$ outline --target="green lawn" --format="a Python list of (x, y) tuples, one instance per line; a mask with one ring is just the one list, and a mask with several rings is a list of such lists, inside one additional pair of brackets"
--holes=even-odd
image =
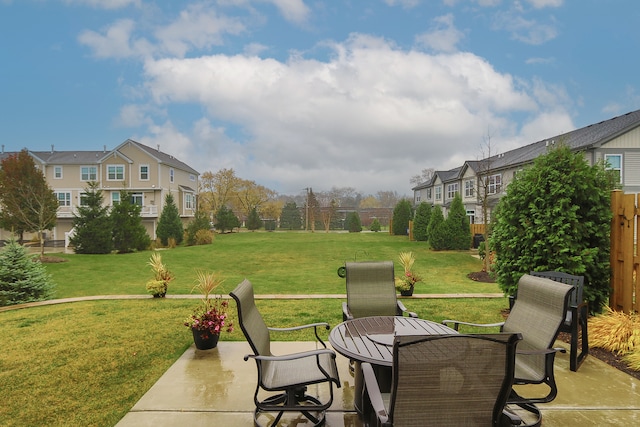
[[(0, 341), (4, 345), (0, 357), (0, 396), (4, 397), (0, 410), (0, 424), (4, 426), (108, 426), (116, 424), (136, 402), (192, 343), (191, 332), (181, 324), (197, 302), (185, 299), (150, 299), (106, 300), (71, 303), (0, 312)], [(170, 285), (169, 294), (188, 294), (194, 283), (196, 269), (219, 271), (226, 278), (225, 293), (229, 291), (245, 276), (252, 281), (258, 294), (293, 294), (344, 293), (344, 279), (337, 277), (336, 270), (346, 260), (393, 259), (398, 267), (397, 253), (411, 249), (416, 255), (415, 269), (426, 279), (418, 285), (418, 293), (500, 292), (497, 285), (477, 283), (467, 279), (466, 274), (480, 269), (480, 261), (465, 253), (429, 251), (424, 244), (383, 233), (340, 234), (270, 233), (219, 234), (211, 246), (170, 249), (162, 252), (164, 262), (176, 275), (176, 280)], [(144, 283), (152, 276), (147, 262), (151, 252), (133, 254), (97, 256), (60, 254), (69, 262), (46, 265), (58, 286), (56, 297), (113, 294), (145, 294)], [(257, 304), (269, 325), (283, 327), (320, 321), (335, 325), (341, 321), (341, 299), (312, 299), (308, 300), (258, 300)], [(426, 299), (404, 298), (406, 308), (436, 322), (448, 317), (483, 322), (501, 321), (500, 310), (507, 306), (506, 299)], [(233, 333), (222, 335), (220, 342), (245, 339), (237, 328)], [(289, 337), (277, 335), (272, 339), (308, 340), (300, 333)], [(231, 304), (231, 320), (235, 321), (235, 306)]]

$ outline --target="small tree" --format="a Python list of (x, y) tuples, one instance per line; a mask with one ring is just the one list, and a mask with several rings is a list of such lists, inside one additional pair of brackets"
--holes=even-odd
[(190, 246), (200, 244), (198, 237), (198, 232), (202, 236), (206, 235), (205, 231), (211, 233), (211, 228), (210, 221), (207, 213), (203, 210), (197, 210), (194, 217), (187, 225), (185, 232), (185, 236), (186, 244)]
[(413, 233), (415, 240), (420, 241), (428, 241), (428, 236), (427, 230), (429, 223), (432, 209), (430, 205), (425, 202), (421, 202), (417, 207), (414, 220)]
[(174, 239), (177, 244), (180, 244), (183, 239), (184, 228), (180, 217), (178, 208), (175, 203), (173, 195), (169, 192), (165, 197), (165, 203), (158, 222), (156, 233), (158, 238), (160, 238), (162, 245), (167, 246), (170, 239)]
[(70, 239), (70, 243), (75, 247), (75, 252), (81, 254), (105, 254), (110, 253), (113, 249), (113, 239), (111, 221), (109, 214), (109, 208), (103, 205), (103, 196), (101, 191), (97, 182), (90, 182), (85, 190), (85, 193), (83, 197), (84, 203), (77, 208), (77, 214), (74, 214), (73, 224), (74, 234)]
[(362, 227), (360, 218), (358, 212), (353, 211), (355, 212), (349, 212), (346, 219), (348, 227), (348, 231), (351, 232), (360, 232), (362, 231)]
[(27, 250), (21, 245), (17, 241), (14, 237), (11, 237), (0, 254), (0, 306), (19, 304), (48, 299), (53, 295), (55, 287), (50, 275), (46, 271), (45, 267), (38, 259), (28, 255)]
[(240, 221), (233, 212), (225, 206), (221, 206), (216, 215), (216, 219), (215, 228), (219, 230), (223, 234), (227, 229), (232, 231), (234, 227), (235, 228), (240, 226)]
[(457, 192), (450, 206), (448, 214), (445, 223), (447, 234), (447, 240), (446, 249), (459, 250), (466, 250), (470, 248), (471, 242), (471, 235), (468, 217), (460, 196)]
[(602, 163), (590, 167), (582, 153), (572, 153), (569, 148), (561, 144), (535, 160), (534, 165), (518, 174), (507, 188), (507, 194), (500, 200), (490, 244), (496, 253), (495, 269), (498, 283), (507, 294), (515, 294), (519, 277), (530, 271), (554, 270), (585, 276), (585, 296), (592, 311), (599, 312), (608, 297), (610, 277), (610, 199), (611, 181)]
[(150, 244), (150, 239), (142, 223), (140, 214), (141, 210), (140, 206), (132, 202), (131, 193), (124, 191), (120, 191), (120, 202), (113, 206), (110, 215), (111, 222), (113, 227), (113, 234), (114, 248), (120, 253), (127, 253), (136, 250), (144, 250), (148, 248)]
[(446, 248), (447, 242), (447, 235), (445, 221), (441, 206), (436, 205), (432, 211), (427, 233), (430, 246), (435, 250), (442, 250)]
[(378, 219), (379, 218), (374, 218), (370, 227), (370, 231), (375, 232), (379, 232), (381, 229), (381, 225)]
[(393, 212), (393, 217), (392, 230), (394, 235), (408, 235), (409, 222), (412, 217), (412, 210), (411, 203), (406, 199), (401, 199), (396, 205)]
[(261, 226), (261, 220), (256, 208), (254, 206), (249, 213), (246, 224), (248, 230), (253, 230), (251, 231), (258, 230)]
[(287, 202), (283, 208), (280, 219), (280, 229), (299, 230), (302, 228), (302, 217), (298, 208), (295, 202)]

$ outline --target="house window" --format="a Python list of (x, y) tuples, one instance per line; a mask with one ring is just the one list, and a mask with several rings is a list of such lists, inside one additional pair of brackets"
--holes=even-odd
[(613, 179), (614, 177), (614, 182), (618, 184), (622, 183), (622, 155), (618, 154), (613, 155), (605, 155), (606, 169), (612, 171)]
[(54, 166), (54, 179), (62, 179), (63, 177), (63, 170), (62, 166)]
[(174, 169), (172, 168), (169, 169), (170, 178), (170, 182), (173, 183), (174, 183)]
[(67, 192), (57, 192), (55, 193), (59, 203), (59, 206), (71, 206), (71, 193)]
[(459, 191), (459, 187), (458, 183), (454, 183), (452, 184), (448, 184), (447, 187), (447, 198), (449, 199), (453, 199), (458, 191)]
[(427, 188), (426, 191), (426, 198), (427, 200), (431, 200), (432, 198), (432, 188)]
[(82, 166), (81, 169), (81, 180), (84, 181), (96, 181), (97, 179), (97, 167), (95, 166)]
[(189, 176), (189, 180), (193, 182), (195, 182), (196, 178), (195, 175), (191, 174)]
[(124, 165), (108, 165), (107, 168), (107, 180), (112, 181), (117, 180), (121, 181), (124, 180)]
[(467, 210), (466, 213), (469, 219), (470, 224), (474, 224), (475, 222), (475, 210)]
[(120, 192), (116, 191), (112, 191), (114, 192), (111, 192), (111, 206), (119, 204), (121, 200), (120, 196)]
[(495, 174), (497, 175), (492, 175), (488, 177), (488, 193), (491, 194), (496, 194), (500, 192), (502, 183), (501, 182), (501, 175), (499, 174)]
[(193, 209), (193, 194), (189, 193), (185, 193), (185, 208), (188, 209)]
[(475, 193), (475, 187), (474, 180), (466, 180), (465, 183), (465, 197), (469, 198), (470, 197), (474, 197)]
[(131, 203), (133, 204), (137, 204), (137, 205), (142, 207), (143, 205), (143, 194), (141, 193), (132, 193), (131, 196)]
[(138, 178), (142, 181), (146, 181), (149, 180), (149, 165), (140, 165), (140, 175), (139, 173), (140, 178)]
[(442, 186), (436, 186), (435, 189), (435, 200), (442, 200)]
[(88, 197), (87, 193), (82, 192), (81, 194), (80, 192), (80, 206), (88, 206)]

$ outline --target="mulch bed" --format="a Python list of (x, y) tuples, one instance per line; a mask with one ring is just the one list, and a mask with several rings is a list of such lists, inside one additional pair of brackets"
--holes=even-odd
[[(636, 371), (630, 368), (623, 362), (621, 357), (609, 351), (599, 348), (589, 348), (589, 356), (595, 357), (600, 360), (621, 371), (639, 380), (640, 380), (640, 371)], [(486, 272), (475, 272), (469, 273), (467, 277), (475, 281), (487, 283), (493, 283), (494, 279)], [(558, 339), (570, 344), (570, 335), (566, 333), (560, 333)], [(504, 309), (502, 313), (504, 318), (508, 313), (508, 309)]]

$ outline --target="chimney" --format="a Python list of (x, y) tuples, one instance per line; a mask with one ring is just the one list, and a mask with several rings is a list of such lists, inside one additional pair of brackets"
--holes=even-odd
[(103, 152), (106, 153), (106, 145), (103, 145)]
[(54, 151), (54, 146), (55, 145), (51, 144), (51, 153), (55, 152)]
[(2, 149), (1, 153), (4, 154), (5, 146), (6, 145), (2, 144)]
[(160, 151), (160, 144), (157, 144), (157, 151)]

